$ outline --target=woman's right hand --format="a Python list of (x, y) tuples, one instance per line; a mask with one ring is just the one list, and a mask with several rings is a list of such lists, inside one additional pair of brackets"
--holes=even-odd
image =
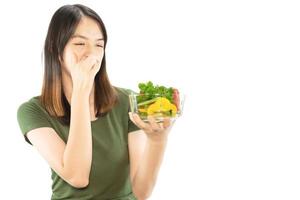
[(90, 56), (84, 56), (77, 62), (76, 63), (74, 57), (70, 59), (71, 63), (69, 64), (71, 65), (69, 68), (72, 79), (73, 88), (73, 92), (78, 92), (83, 95), (89, 95), (92, 89), (94, 83), (94, 79), (101, 66), (99, 58), (93, 55), (88, 55)]

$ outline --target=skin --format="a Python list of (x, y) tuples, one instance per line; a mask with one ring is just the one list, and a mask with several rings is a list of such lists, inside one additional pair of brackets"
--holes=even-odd
[[(91, 19), (84, 17), (79, 24), (73, 36), (66, 45), (63, 56), (62, 69), (62, 76), (63, 86), (64, 92), (68, 101), (71, 102), (71, 98), (73, 89), (73, 83), (72, 79), (75, 75), (72, 68), (75, 64), (83, 60), (88, 56), (90, 56), (90, 62), (97, 62), (97, 65), (100, 65), (103, 57), (104, 51), (103, 47), (104, 43), (102, 34), (98, 25)], [(89, 105), (91, 116), (92, 121), (96, 119), (95, 117), (94, 102), (94, 83), (92, 87), (88, 89), (90, 94), (89, 99)], [(71, 75), (73, 71), (73, 76)]]
[[(94, 77), (99, 70), (104, 53), (102, 35), (100, 28), (95, 21), (87, 17), (83, 17), (76, 30), (74, 36), (69, 41), (66, 46), (63, 54), (63, 58), (60, 58), (62, 66), (62, 73), (63, 89), (67, 99), (71, 106), (71, 120), (69, 137), (66, 145), (53, 128), (45, 127), (34, 129), (27, 133), (28, 139), (56, 173), (73, 187), (80, 188), (86, 187), (89, 182), (89, 178), (92, 154), (92, 142), (90, 121), (96, 120), (94, 104)], [(163, 158), (169, 133), (173, 124), (170, 119), (166, 119), (160, 124), (156, 123), (153, 118), (149, 117), (149, 123), (145, 123), (135, 114), (129, 113), (130, 120), (142, 129), (128, 134), (128, 143), (130, 163), (130, 177), (134, 194), (140, 200), (147, 199), (151, 194), (153, 190)]]
[(156, 123), (153, 117), (148, 117), (149, 123), (143, 122), (137, 114), (129, 113), (130, 118), (138, 127), (142, 129), (136, 133), (129, 134), (128, 142), (129, 144), (129, 149), (131, 168), (131, 178), (132, 188), (134, 193), (139, 200), (143, 200), (149, 198), (154, 188), (163, 159), (165, 151), (167, 144), (168, 136), (174, 123), (174, 122), (167, 118), (161, 123)]

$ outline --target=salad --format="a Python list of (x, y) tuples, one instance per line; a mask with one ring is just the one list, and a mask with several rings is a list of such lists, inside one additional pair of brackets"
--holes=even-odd
[(141, 118), (144, 119), (148, 116), (161, 117), (175, 117), (180, 110), (180, 97), (178, 89), (172, 87), (168, 87), (157, 85), (155, 85), (150, 81), (146, 83), (139, 83), (138, 86), (140, 91), (136, 96), (137, 111)]

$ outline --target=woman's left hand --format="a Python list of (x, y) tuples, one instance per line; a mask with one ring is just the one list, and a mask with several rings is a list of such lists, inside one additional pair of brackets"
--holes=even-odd
[(167, 140), (168, 135), (175, 121), (176, 120), (172, 120), (169, 118), (165, 118), (164, 117), (163, 122), (157, 123), (154, 118), (153, 116), (148, 116), (148, 119), (149, 123), (145, 123), (136, 113), (133, 113), (129, 112), (129, 116), (132, 122), (146, 133), (147, 137), (152, 141), (157, 142), (163, 142), (166, 140)]

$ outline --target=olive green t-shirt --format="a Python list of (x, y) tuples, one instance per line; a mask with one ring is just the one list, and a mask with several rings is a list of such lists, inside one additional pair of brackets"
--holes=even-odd
[[(52, 173), (52, 200), (132, 200), (136, 200), (132, 192), (129, 172), (129, 168), (128, 133), (140, 129), (132, 123), (128, 116), (129, 108), (129, 101), (128, 96), (131, 90), (115, 87), (118, 93), (119, 101), (110, 112), (94, 121), (91, 122), (92, 136), (93, 143), (92, 162), (89, 184), (87, 187), (79, 189), (73, 187), (59, 177), (55, 171), (50, 168)], [(31, 130), (41, 127), (52, 127), (66, 144), (67, 142), (69, 130), (69, 126), (64, 125), (55, 118), (50, 116), (42, 106), (37, 95), (21, 105), (18, 110), (17, 117), (20, 128), (27, 142), (31, 144), (26, 135)]]

